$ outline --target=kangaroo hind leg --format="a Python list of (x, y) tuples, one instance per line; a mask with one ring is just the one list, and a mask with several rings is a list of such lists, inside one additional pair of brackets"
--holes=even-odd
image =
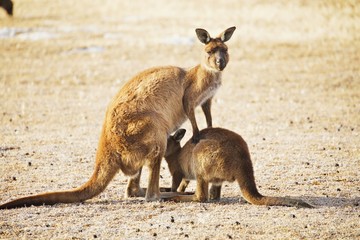
[(142, 168), (140, 168), (140, 169), (136, 175), (128, 179), (128, 183), (125, 195), (126, 198), (135, 197), (145, 197), (145, 192), (146, 190), (140, 187), (140, 182), (142, 170)]
[(159, 182), (160, 174), (161, 162), (163, 157), (165, 153), (166, 142), (166, 138), (165, 140), (165, 144), (162, 146), (157, 146), (156, 151), (155, 149), (156, 153), (152, 158), (147, 160), (148, 164), (149, 171), (148, 182), (148, 188), (147, 186), (145, 197), (146, 201), (155, 201), (160, 200), (160, 191)]

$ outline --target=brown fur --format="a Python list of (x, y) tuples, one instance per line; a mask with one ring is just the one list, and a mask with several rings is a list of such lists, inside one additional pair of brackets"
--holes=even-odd
[[(196, 179), (197, 181), (196, 191), (194, 195), (182, 195), (169, 197), (167, 200), (183, 201), (197, 201), (202, 202), (207, 201), (209, 197), (208, 188), (209, 183), (213, 183), (210, 192), (210, 199), (220, 199), (221, 187), (222, 182), (227, 181), (232, 182), (236, 180), (240, 187), (244, 198), (249, 202), (256, 205), (268, 205), (291, 206), (312, 208), (312, 206), (301, 200), (282, 197), (270, 197), (261, 195), (258, 191), (255, 182), (253, 168), (248, 148), (246, 143), (241, 136), (231, 131), (220, 128), (208, 128), (200, 131), (200, 136), (201, 140), (196, 145), (189, 141), (181, 148), (180, 141), (185, 133), (184, 129), (178, 130), (174, 135), (168, 138), (168, 144), (165, 156), (167, 162), (171, 173), (173, 177), (172, 191), (184, 191), (187, 185), (189, 180)], [(181, 186), (179, 187), (181, 181)]]
[(197, 35), (201, 42), (205, 44), (205, 56), (200, 64), (188, 70), (177, 67), (159, 67), (146, 70), (133, 78), (121, 89), (108, 106), (96, 156), (95, 171), (88, 182), (74, 190), (48, 193), (22, 198), (0, 205), (0, 209), (35, 205), (78, 202), (92, 198), (103, 191), (119, 169), (126, 175), (131, 177), (128, 184), (127, 196), (144, 196), (144, 191), (139, 184), (141, 169), (143, 165), (147, 165), (149, 169), (148, 187), (146, 193), (146, 200), (156, 200), (160, 199), (159, 180), (160, 164), (165, 152), (167, 137), (180, 126), (189, 117), (194, 130), (195, 141), (199, 132), (196, 122), (194, 111), (195, 106), (201, 105), (207, 120), (207, 124), (211, 128), (212, 122), (210, 109), (212, 96), (221, 83), (221, 73), (229, 59), (224, 42), (230, 39), (235, 27), (226, 30), (213, 40), (204, 29), (196, 29)]

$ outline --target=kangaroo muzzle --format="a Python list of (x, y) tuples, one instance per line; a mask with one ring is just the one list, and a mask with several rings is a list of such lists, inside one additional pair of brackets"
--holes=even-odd
[(223, 58), (220, 58), (216, 59), (216, 64), (217, 68), (221, 71), (226, 67), (226, 62)]

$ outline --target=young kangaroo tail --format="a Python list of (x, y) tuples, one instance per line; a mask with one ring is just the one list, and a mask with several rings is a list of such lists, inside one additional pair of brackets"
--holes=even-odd
[(313, 208), (313, 206), (312, 206), (307, 203), (303, 201), (298, 199), (294, 199), (283, 197), (270, 197), (261, 195), (258, 191), (255, 184), (254, 177), (252, 177), (251, 180), (249, 178), (246, 182), (242, 181), (238, 181), (241, 189), (242, 194), (246, 201), (247, 201), (252, 204), (257, 205), (278, 206), (282, 206), (309, 208)]
[(52, 205), (58, 203), (68, 203), (81, 202), (91, 198), (101, 193), (112, 179), (117, 172), (118, 168), (119, 167), (111, 165), (108, 161), (97, 161), (94, 172), (92, 176), (88, 182), (77, 188), (73, 190), (46, 193), (25, 197), (13, 200), (4, 204), (0, 205), (0, 209), (7, 209), (23, 207), (34, 205), (34, 206), (47, 205)]

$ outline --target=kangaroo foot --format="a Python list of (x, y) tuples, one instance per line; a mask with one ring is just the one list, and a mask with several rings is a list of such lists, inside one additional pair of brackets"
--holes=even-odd
[(126, 198), (137, 197), (145, 197), (146, 189), (140, 188), (127, 188), (125, 195)]

